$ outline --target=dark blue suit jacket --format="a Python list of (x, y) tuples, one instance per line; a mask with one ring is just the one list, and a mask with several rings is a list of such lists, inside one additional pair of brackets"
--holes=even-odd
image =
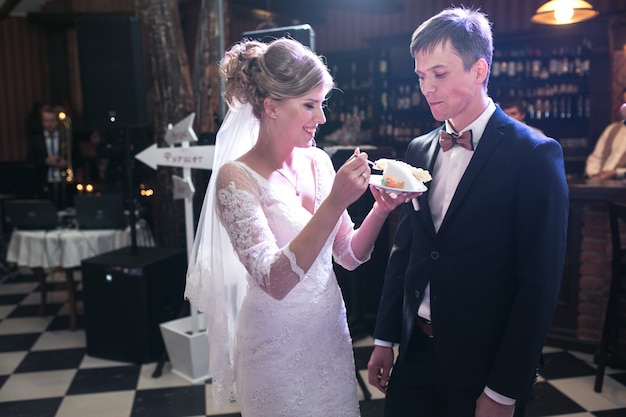
[[(406, 352), (413, 331), (417, 331), (415, 320), (427, 283), (431, 284), (431, 314), (437, 359), (448, 381), (474, 388), (488, 386), (501, 394), (518, 400), (530, 398), (542, 350), (557, 302), (565, 253), (568, 206), (568, 189), (565, 177), (562, 150), (559, 143), (510, 118), (498, 107), (488, 123), (438, 232), (435, 231), (428, 202), (429, 191), (419, 197), (420, 209), (416, 213), (410, 203), (404, 205), (387, 268), (374, 337), (400, 344), (400, 362)], [(438, 129), (411, 141), (408, 147), (406, 162), (432, 171), (439, 149)]]

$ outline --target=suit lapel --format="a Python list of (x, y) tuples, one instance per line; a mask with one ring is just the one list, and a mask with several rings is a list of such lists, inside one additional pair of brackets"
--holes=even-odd
[[(433, 173), (436, 159), (440, 148), (438, 141), (440, 131), (442, 127), (430, 133), (433, 136), (427, 140), (428, 148), (420, 155), (414, 156), (418, 160), (409, 162), (414, 166), (419, 167), (427, 167), (430, 173)], [(436, 234), (428, 200), (429, 200), (430, 191), (426, 190), (418, 199), (420, 210), (419, 220), (428, 232), (434, 237)]]
[(443, 221), (440, 230), (445, 226), (445, 219), (450, 216), (454, 215), (454, 211), (461, 205), (464, 198), (473, 183), (481, 171), (504, 136), (502, 131), (507, 122), (506, 114), (498, 107), (487, 124), (482, 136), (466, 170), (459, 183)]

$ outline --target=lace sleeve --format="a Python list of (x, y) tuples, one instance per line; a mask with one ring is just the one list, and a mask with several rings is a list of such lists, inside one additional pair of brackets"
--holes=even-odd
[(226, 164), (218, 173), (216, 190), (217, 194), (216, 205), (217, 214), (228, 234), (238, 257), (250, 275), (252, 282), (258, 286), (275, 299), (283, 299), (303, 276), (303, 272), (296, 265), (292, 266), (289, 256), (292, 252), (287, 248), (279, 248), (270, 227), (262, 205), (259, 188), (255, 181), (242, 169), (234, 164)]
[[(352, 249), (352, 239), (355, 233), (355, 226), (348, 212), (345, 210), (340, 219), (337, 233), (333, 245), (333, 256), (335, 261), (347, 270), (353, 270), (370, 259), (373, 246), (368, 255), (362, 260), (357, 259)], [(324, 199), (330, 191), (335, 175), (335, 171), (330, 158), (325, 152), (320, 150), (316, 159), (317, 164), (319, 164), (319, 169), (318, 174), (326, 180), (320, 183), (323, 185), (324, 193)]]
[(339, 229), (333, 246), (333, 254), (336, 262), (347, 270), (353, 270), (362, 264), (370, 260), (373, 247), (364, 259), (358, 259), (355, 255), (352, 248), (352, 239), (355, 233), (354, 224), (347, 212), (341, 217)]

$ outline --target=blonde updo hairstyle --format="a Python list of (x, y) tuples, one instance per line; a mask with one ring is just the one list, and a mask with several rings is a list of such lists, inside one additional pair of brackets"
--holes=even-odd
[(251, 103), (253, 115), (260, 120), (264, 107), (263, 103), (265, 98), (280, 100), (299, 97), (322, 85), (328, 93), (333, 87), (333, 80), (323, 60), (308, 48), (297, 41), (286, 38), (280, 38), (268, 44), (252, 40), (244, 40), (233, 45), (225, 54), (219, 65), (220, 76), (224, 85), (224, 98), (231, 105), (235, 105), (235, 100), (241, 103)]

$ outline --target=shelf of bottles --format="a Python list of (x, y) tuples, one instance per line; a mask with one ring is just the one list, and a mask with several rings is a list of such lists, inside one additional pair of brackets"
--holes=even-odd
[[(557, 45), (547, 43), (540, 46), (530, 46), (526, 44), (507, 44), (501, 47), (496, 44), (492, 65), (489, 92), (495, 101), (515, 99), (522, 101), (526, 107), (527, 113), (526, 122), (542, 130), (545, 134), (558, 140), (563, 147), (566, 163), (582, 165), (589, 151), (589, 120), (591, 111), (590, 90), (591, 64), (591, 41), (584, 38), (577, 40), (570, 39)], [(573, 169), (579, 170), (580, 166)]]
[[(357, 138), (346, 138), (351, 143), (391, 146), (400, 158), (411, 139), (440, 126), (441, 122), (435, 121), (420, 90), (417, 78), (413, 71), (414, 64), (406, 42), (381, 42), (369, 49), (326, 54), (327, 63), (335, 79), (337, 88), (332, 92), (327, 104), (327, 124), (321, 127), (317, 138), (334, 143), (343, 140), (348, 120), (357, 118), (360, 124)], [(559, 140), (564, 150), (566, 160), (580, 164), (589, 152), (589, 122), (591, 110), (590, 93), (592, 43), (586, 38), (569, 36), (539, 42), (526, 40), (504, 41), (495, 45), (488, 93), (496, 102), (512, 98), (520, 99), (527, 107), (527, 123), (540, 129), (547, 135)]]
[(490, 92), (495, 98), (510, 97), (518, 97), (526, 102), (529, 118), (538, 120), (545, 119), (588, 119), (590, 114), (589, 81), (591, 70), (590, 57), (591, 43), (585, 39), (576, 45), (565, 45), (541, 48), (537, 47), (513, 47), (494, 51), (490, 83)]
[(318, 142), (330, 144), (348, 145), (357, 144), (372, 144), (371, 122), (373, 114), (372, 101), (372, 63), (370, 50), (357, 50), (325, 54), (327, 64), (335, 80), (335, 87), (328, 98), (326, 105), (326, 115), (327, 121), (325, 125), (320, 126), (318, 134)]
[(416, 75), (413, 70), (414, 64), (408, 50), (408, 45), (379, 48), (376, 54), (373, 91), (374, 95), (374, 130), (376, 141), (379, 145), (392, 146), (398, 156), (402, 156), (410, 140), (437, 127), (441, 124), (434, 120), (421, 92)]
[[(591, 109), (589, 85), (591, 73), (591, 41), (585, 38), (575, 39), (568, 37), (539, 42), (525, 40), (516, 42), (505, 41), (495, 47), (488, 94), (496, 101), (513, 98), (520, 99), (527, 106), (527, 122), (560, 141), (566, 152), (566, 158), (580, 160), (588, 151), (588, 134)], [(417, 78), (413, 71), (413, 61), (408, 50), (408, 44), (401, 42), (395, 45), (391, 42), (385, 46), (374, 47), (373, 89), (374, 101), (372, 126), (375, 142), (394, 146), (400, 154), (412, 138), (429, 131), (442, 124), (434, 120), (417, 82)]]

